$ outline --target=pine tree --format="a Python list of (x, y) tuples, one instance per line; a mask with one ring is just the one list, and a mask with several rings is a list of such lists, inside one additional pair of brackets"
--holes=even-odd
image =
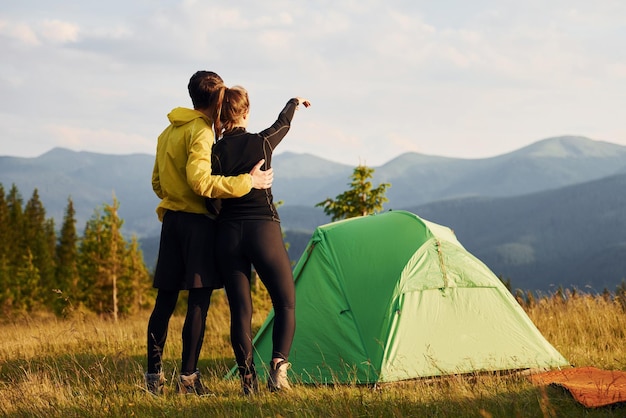
[(124, 263), (124, 271), (120, 281), (120, 310), (124, 313), (128, 314), (137, 312), (151, 304), (151, 302), (146, 296), (153, 292), (151, 278), (143, 259), (143, 254), (139, 247), (139, 243), (136, 236), (133, 236), (129, 245), (128, 245)]
[(78, 257), (79, 287), (77, 304), (83, 305), (91, 310), (95, 310), (94, 303), (100, 298), (96, 291), (96, 286), (98, 275), (98, 268), (101, 261), (106, 256), (105, 247), (103, 243), (103, 227), (100, 220), (101, 214), (98, 208), (96, 209), (93, 216), (87, 222), (85, 226), (83, 235), (80, 239)]
[(56, 268), (55, 282), (58, 295), (57, 301), (53, 306), (56, 313), (62, 313), (72, 302), (81, 300), (81, 294), (79, 293), (78, 254), (78, 236), (76, 230), (75, 210), (72, 199), (68, 197), (68, 204), (66, 208), (64, 217), (56, 249)]
[(52, 300), (53, 295), (52, 290), (55, 286), (55, 264), (54, 260), (55, 244), (56, 239), (53, 220), (46, 220), (46, 213), (42, 203), (39, 197), (38, 190), (35, 189), (24, 210), (24, 218), (22, 234), (25, 240), (25, 243), (32, 257), (32, 262), (39, 274), (39, 281), (33, 290), (32, 296), (35, 300), (32, 303), (38, 302), (49, 306)]
[(10, 247), (7, 252), (9, 265), (11, 267), (18, 267), (27, 253), (27, 249), (24, 237), (22, 233), (23, 229), (24, 216), (23, 211), (23, 200), (15, 184), (13, 184), (7, 196), (6, 201), (8, 209), (8, 223), (10, 226), (5, 239)]
[(10, 269), (8, 265), (7, 259), (5, 255), (0, 255), (0, 314), (8, 314), (10, 309), (8, 301), (11, 295), (9, 286), (10, 278)]
[(6, 203), (8, 211), (8, 228), (6, 232), (6, 237), (3, 237), (7, 246), (5, 276), (5, 290), (4, 294), (5, 306), (6, 310), (13, 310), (16, 305), (21, 301), (21, 285), (19, 280), (22, 276), (23, 271), (23, 263), (31, 258), (22, 232), (24, 219), (23, 210), (23, 200), (15, 184), (14, 183), (6, 196)]
[(9, 208), (5, 196), (4, 186), (0, 183), (0, 314), (5, 310), (7, 297), (9, 296), (8, 282), (7, 281), (10, 273), (9, 270), (9, 251), (11, 243), (10, 239), (11, 233), (11, 225), (9, 222)]
[(52, 307), (56, 299), (54, 289), (57, 289), (56, 282), (56, 246), (57, 238), (55, 224), (53, 218), (48, 218), (44, 224), (44, 244), (46, 249), (47, 259), (51, 261), (45, 267), (45, 276), (41, 281), (44, 285), (44, 300), (47, 306)]
[(9, 283), (12, 293), (9, 305), (13, 312), (30, 312), (35, 308), (39, 308), (39, 302), (37, 296), (39, 290), (40, 274), (34, 262), (34, 258), (29, 248), (19, 264), (14, 270), (14, 274), (9, 279)]
[(118, 211), (119, 205), (115, 198), (113, 205), (105, 205), (105, 212), (107, 213), (108, 227), (110, 231), (110, 246), (111, 244), (110, 254), (107, 265), (103, 266), (103, 270), (109, 272), (111, 280), (111, 301), (114, 321), (117, 321), (119, 312), (119, 290), (118, 281), (122, 268), (121, 264), (125, 253), (124, 249), (125, 242), (121, 234), (120, 229), (123, 223), (118, 216)]
[(383, 207), (383, 203), (389, 201), (385, 196), (386, 189), (391, 186), (389, 183), (381, 183), (378, 187), (373, 189), (371, 182), (367, 179), (371, 179), (375, 170), (364, 165), (360, 165), (355, 168), (351, 177), (352, 181), (349, 190), (337, 196), (334, 200), (329, 198), (314, 205), (317, 207), (322, 207), (325, 214), (331, 216), (332, 221), (360, 216), (365, 216), (369, 214), (380, 212)]
[(111, 306), (109, 298), (110, 291), (109, 286), (109, 278), (107, 272), (103, 271), (103, 265), (110, 255), (110, 246), (109, 231), (107, 231), (105, 216), (101, 213), (101, 208), (94, 210), (94, 215), (87, 221), (82, 239), (80, 240), (79, 255), (80, 293), (84, 296), (81, 300), (88, 309), (98, 313), (111, 312)]
[(11, 245), (10, 237), (12, 232), (10, 230), (11, 226), (10, 221), (9, 208), (5, 196), (5, 191), (3, 186), (0, 182), (0, 259), (4, 257), (8, 257), (9, 249)]
[[(81, 279), (80, 283), (85, 296), (83, 300), (87, 308), (100, 314), (111, 314), (114, 320), (117, 320), (120, 307), (119, 297), (120, 285), (120, 278), (127, 277), (124, 263), (127, 252), (127, 244), (120, 231), (124, 221), (118, 217), (119, 202), (114, 197), (112, 205), (105, 204), (102, 211), (96, 210), (93, 216), (87, 223), (84, 234), (79, 247), (79, 272)], [(122, 283), (122, 289), (127, 283)]]

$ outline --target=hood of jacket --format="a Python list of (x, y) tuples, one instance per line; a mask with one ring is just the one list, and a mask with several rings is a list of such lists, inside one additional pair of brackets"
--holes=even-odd
[(167, 116), (170, 122), (174, 126), (180, 126), (190, 122), (196, 119), (204, 119), (210, 127), (211, 123), (211, 119), (203, 113), (197, 110), (181, 107), (177, 107), (172, 110)]

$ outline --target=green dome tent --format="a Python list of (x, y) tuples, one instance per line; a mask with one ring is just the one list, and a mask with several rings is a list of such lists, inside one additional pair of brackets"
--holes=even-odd
[[(392, 211), (331, 223), (317, 228), (294, 270), (296, 290), (296, 332), (290, 357), (293, 376), (304, 383), (368, 383), (397, 381), (416, 378), (473, 372), (568, 366), (568, 362), (542, 335), (500, 280), (480, 261), (466, 251), (449, 228), (432, 223), (406, 211)], [(254, 339), (257, 369), (263, 378), (267, 367), (258, 367), (271, 357), (272, 311)]]

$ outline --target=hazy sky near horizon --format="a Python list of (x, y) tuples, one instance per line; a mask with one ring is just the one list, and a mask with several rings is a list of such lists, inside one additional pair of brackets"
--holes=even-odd
[(296, 112), (291, 131), (276, 152), (310, 153), (323, 158), (352, 165), (380, 165), (405, 152), (465, 158), (483, 158), (510, 152), (550, 136), (575, 135), (626, 145), (626, 4), (623, 0), (478, 1), (446, 0), (328, 0), (301, 2), (283, 0), (214, 2), (197, 0), (56, 0), (23, 0), (0, 4), (0, 156), (35, 157), (55, 147), (112, 154), (154, 153), (157, 135), (167, 126), (167, 113), (176, 106), (191, 106), (186, 87), (190, 75), (201, 68), (218, 72), (228, 85), (244, 85), (251, 95), (250, 132), (270, 126), (289, 97), (305, 96), (313, 106)]

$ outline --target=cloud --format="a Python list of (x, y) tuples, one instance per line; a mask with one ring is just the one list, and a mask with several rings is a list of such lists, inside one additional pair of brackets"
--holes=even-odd
[(45, 20), (41, 23), (39, 32), (40, 32), (43, 39), (50, 42), (59, 44), (76, 42), (78, 40), (79, 30), (78, 25), (72, 23), (64, 22), (57, 20)]
[[(332, 145), (333, 153), (337, 155), (345, 155), (358, 156), (359, 150), (364, 149), (364, 143), (363, 138), (358, 135), (347, 130), (337, 128), (336, 125), (326, 123), (317, 119), (311, 111), (314, 109), (315, 103), (313, 103), (312, 107), (306, 110), (302, 109), (297, 112), (294, 118), (289, 134), (277, 148), (277, 153), (288, 151), (300, 153), (307, 153), (319, 156), (323, 155), (324, 149)], [(355, 158), (351, 158), (351, 162), (358, 163)], [(343, 160), (329, 157), (332, 160)], [(312, 113), (308, 115), (304, 115), (305, 112)]]
[(45, 19), (45, 20), (33, 22), (35, 23), (25, 21), (11, 22), (7, 20), (0, 20), (0, 34), (12, 39), (22, 45), (34, 47), (41, 46), (45, 44), (60, 44), (76, 42), (78, 39), (79, 29), (78, 25), (71, 23), (53, 19)]
[[(404, 151), (417, 150), (424, 153), (463, 156), (493, 155), (560, 132), (585, 135), (601, 134), (626, 143), (620, 114), (626, 106), (626, 50), (621, 47), (625, 39), (626, 3), (615, 0), (594, 2), (558, 0), (548, 3), (537, 0), (516, 3), (487, 0), (423, 2), (400, 0), (345, 0), (297, 3), (280, 0), (209, 3), (199, 0), (122, 1), (88, 2), (89, 7), (77, 7), (75, 2), (27, 0), (7, 3), (0, 13), (0, 46), (4, 64), (0, 66), (1, 126), (2, 149), (29, 152), (45, 143), (127, 150), (142, 148), (153, 153), (152, 143), (167, 121), (164, 115), (175, 106), (190, 105), (185, 83), (196, 69), (212, 69), (221, 74), (228, 84), (242, 84), (250, 91), (253, 111), (251, 123), (262, 129), (272, 123), (285, 100), (297, 94), (312, 100), (313, 107), (295, 118), (292, 134), (279, 149), (306, 152), (353, 163), (360, 157), (375, 165)], [(10, 125), (20, 120), (26, 128)]]
[(21, 44), (28, 46), (37, 46), (41, 43), (35, 31), (27, 24), (20, 22), (15, 23), (4, 20), (0, 20), (0, 34)]

